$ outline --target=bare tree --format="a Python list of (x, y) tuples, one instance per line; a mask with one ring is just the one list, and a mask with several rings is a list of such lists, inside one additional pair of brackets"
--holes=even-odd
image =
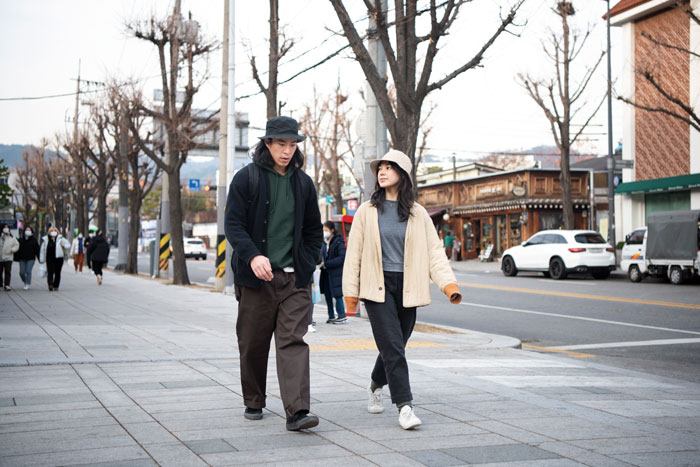
[(349, 115), (351, 111), (347, 95), (343, 93), (338, 85), (334, 93), (319, 100), (314, 89), (314, 106), (306, 105), (304, 115), (300, 122), (302, 130), (307, 136), (315, 155), (314, 180), (318, 190), (322, 184), (328, 194), (333, 195), (337, 212), (341, 214), (344, 204), (342, 190), (344, 184), (341, 175), (340, 166), (351, 167), (345, 158), (351, 154), (353, 142), (350, 138), (350, 127), (351, 123)]
[[(450, 28), (454, 23), (462, 6), (470, 0), (446, 0), (439, 4), (434, 0), (425, 9), (418, 11), (417, 0), (394, 0), (394, 21), (390, 23), (381, 8), (379, 0), (363, 0), (370, 14), (376, 19), (378, 35), (385, 52), (398, 97), (396, 111), (392, 108), (388, 93), (387, 83), (379, 73), (368, 52), (357, 29), (349, 15), (342, 0), (330, 0), (335, 10), (347, 39), (375, 96), (395, 148), (403, 151), (414, 162), (422, 106), (427, 96), (432, 92), (441, 88), (465, 71), (481, 66), (484, 54), (502, 33), (514, 22), (516, 14), (525, 0), (516, 0), (506, 16), (502, 17), (498, 27), (472, 58), (439, 79), (431, 81), (431, 76), (441, 37), (447, 35)], [(430, 14), (429, 29), (425, 34), (417, 34), (417, 18), (424, 13)], [(419, 52), (423, 47), (422, 68), (418, 70)], [(394, 27), (395, 36), (393, 43), (390, 37), (390, 27)], [(415, 180), (416, 163), (414, 163), (412, 176)]]
[[(190, 150), (196, 146), (196, 138), (218, 126), (218, 119), (211, 119), (203, 124), (192, 113), (193, 98), (208, 77), (206, 71), (195, 83), (195, 62), (201, 59), (206, 59), (213, 50), (218, 47), (218, 43), (202, 36), (193, 22), (182, 23), (178, 0), (173, 13), (169, 18), (162, 20), (153, 17), (146, 21), (129, 24), (126, 28), (137, 38), (153, 44), (158, 52), (163, 92), (163, 107), (140, 105), (139, 110), (163, 126), (164, 130), (165, 150), (168, 154), (159, 155), (157, 151), (130, 121), (130, 131), (144, 153), (149, 157), (164, 171), (169, 183), (170, 215), (170, 224), (173, 253), (173, 284), (189, 284), (184, 254), (180, 178), (180, 170), (185, 161)], [(182, 85), (184, 80), (184, 86), (182, 93), (182, 103), (178, 106), (178, 87)], [(182, 69), (184, 76), (179, 76)]]
[(267, 104), (267, 118), (268, 120), (278, 115), (278, 74), (279, 62), (289, 51), (294, 45), (294, 40), (286, 37), (284, 33), (279, 31), (279, 13), (278, 0), (270, 0), (269, 39), (268, 72), (268, 82), (267, 87), (263, 84), (256, 63), (256, 59), (249, 47), (249, 59), (252, 70), (253, 77), (261, 91), (265, 95)]
[[(555, 77), (547, 79), (536, 79), (527, 74), (519, 74), (518, 79), (530, 96), (543, 111), (550, 124), (552, 133), (561, 158), (561, 172), (560, 176), (562, 193), (563, 221), (565, 229), (574, 229), (574, 217), (571, 193), (570, 164), (571, 147), (586, 128), (606, 98), (605, 94), (595, 108), (591, 112), (585, 99), (585, 91), (591, 79), (601, 62), (605, 52), (602, 52), (592, 66), (588, 66), (577, 84), (572, 82), (572, 64), (584, 48), (592, 30), (590, 26), (582, 35), (570, 27), (568, 18), (576, 14), (572, 2), (560, 0), (552, 10), (559, 17), (562, 27), (561, 35), (550, 30), (551, 37), (548, 42), (543, 42), (544, 51), (555, 67)], [(578, 130), (571, 131), (572, 121), (585, 111), (590, 112)]]
[(89, 156), (91, 163), (87, 166), (95, 181), (93, 192), (97, 201), (96, 205), (97, 223), (98, 230), (107, 232), (106, 220), (107, 196), (116, 180), (116, 159), (117, 145), (116, 130), (113, 123), (115, 117), (110, 114), (109, 101), (98, 105), (93, 105), (90, 118), (91, 138), (95, 141), (95, 145), (88, 145), (91, 149)]
[[(660, 64), (648, 59), (635, 69), (635, 73), (655, 90), (658, 98), (648, 100), (658, 104), (642, 103), (630, 97), (618, 96), (619, 100), (645, 111), (665, 114), (688, 124), (696, 130), (700, 132), (700, 114), (697, 108), (672, 90), (659, 76), (659, 67), (665, 67), (665, 63)], [(660, 39), (644, 31), (641, 36), (652, 43), (656, 47), (664, 49), (670, 53), (683, 55), (695, 60), (700, 60), (700, 52), (690, 49), (688, 44), (671, 43), (671, 38)], [(693, 9), (690, 2), (686, 0), (675, 0), (675, 8), (682, 10), (689, 20), (700, 26), (700, 17)]]
[(78, 131), (70, 135), (66, 135), (60, 138), (60, 143), (66, 151), (70, 157), (69, 164), (71, 171), (70, 177), (71, 181), (69, 185), (72, 195), (72, 207), (75, 211), (76, 215), (76, 225), (79, 232), (86, 232), (89, 224), (89, 203), (91, 190), (88, 187), (88, 167), (91, 162), (90, 155), (92, 152), (91, 145), (91, 141), (86, 131)]

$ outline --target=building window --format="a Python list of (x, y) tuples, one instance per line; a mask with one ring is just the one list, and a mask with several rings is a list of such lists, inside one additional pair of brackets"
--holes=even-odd
[(559, 212), (560, 213), (555, 212), (547, 213), (541, 212), (539, 215), (540, 230), (547, 230), (558, 229), (563, 227), (563, 213)]
[(521, 243), (521, 227), (520, 214), (510, 214), (510, 241), (509, 245), (510, 247), (518, 245)]
[(463, 251), (473, 251), (474, 247), (474, 236), (473, 223), (470, 221), (466, 221), (463, 226), (463, 232), (464, 246)]
[(543, 194), (546, 193), (546, 178), (542, 177), (537, 177), (539, 178), (535, 178), (535, 193), (539, 194)]

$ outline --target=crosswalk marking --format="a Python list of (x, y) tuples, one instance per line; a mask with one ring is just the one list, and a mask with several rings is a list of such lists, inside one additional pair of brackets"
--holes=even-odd
[(587, 344), (551, 347), (547, 349), (569, 350), (598, 349), (625, 347), (646, 346), (669, 345), (700, 343), (700, 338), (681, 338), (677, 339), (664, 339), (641, 341), (635, 341), (617, 342), (593, 344)]

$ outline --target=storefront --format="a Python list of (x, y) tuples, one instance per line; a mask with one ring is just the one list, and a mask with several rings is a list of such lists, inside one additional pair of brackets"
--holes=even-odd
[[(561, 228), (563, 224), (561, 200), (561, 188), (558, 170), (536, 169), (526, 169), (517, 171), (503, 172), (464, 180), (460, 180), (419, 187), (417, 200), (431, 213), (444, 213), (433, 218), (442, 235), (451, 230), (459, 243), (461, 259), (476, 258), (491, 246), (492, 258), (498, 258), (505, 249), (519, 244), (540, 230)], [(587, 229), (589, 212), (588, 171), (571, 171), (571, 183), (575, 228)]]

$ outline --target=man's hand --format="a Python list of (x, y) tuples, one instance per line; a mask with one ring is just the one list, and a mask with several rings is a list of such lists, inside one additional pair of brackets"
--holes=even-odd
[(273, 279), (273, 275), (270, 262), (268, 258), (262, 255), (256, 255), (250, 262), (250, 266), (253, 272), (256, 276), (258, 278), (265, 281), (270, 281)]

